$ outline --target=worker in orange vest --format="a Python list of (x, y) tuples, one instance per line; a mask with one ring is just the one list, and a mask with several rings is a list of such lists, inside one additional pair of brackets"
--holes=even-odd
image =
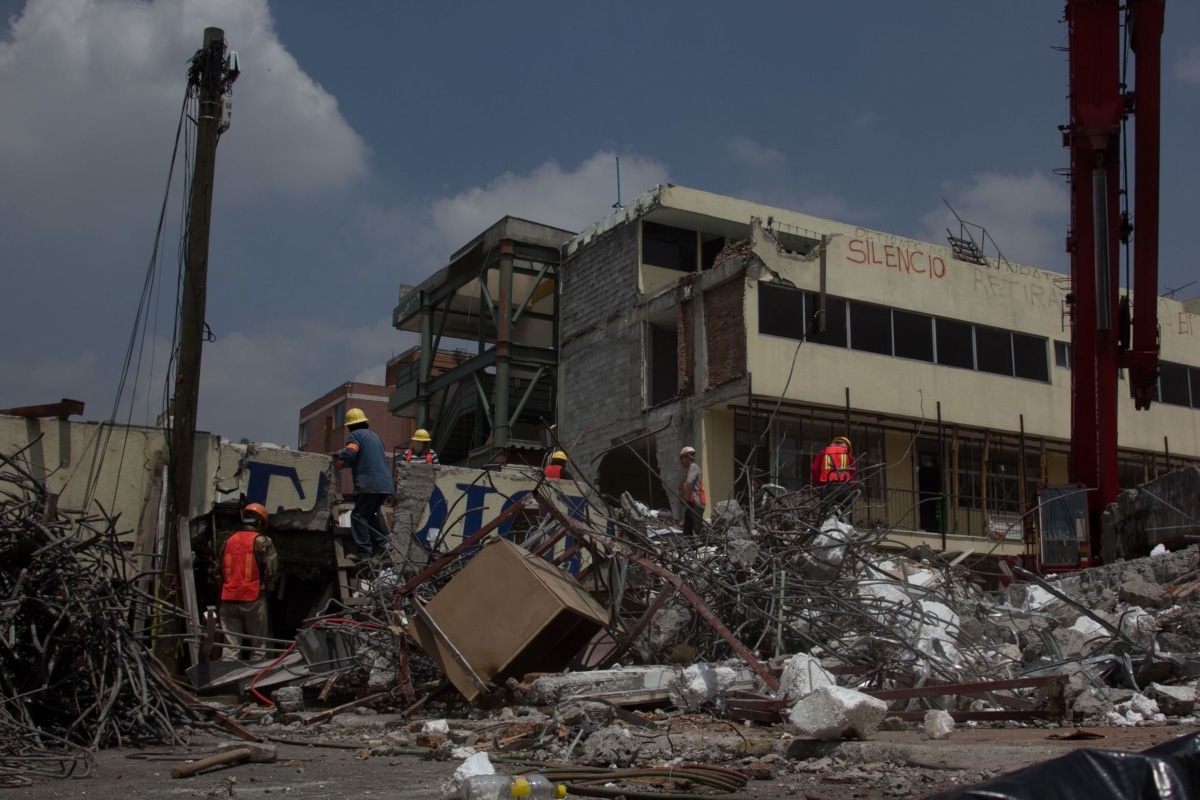
[(680, 488), (680, 496), (684, 503), (683, 536), (693, 536), (703, 526), (703, 515), (707, 502), (700, 467), (695, 463), (696, 449), (691, 446), (684, 446), (681, 451), (679, 457), (681, 465), (686, 473)]
[(551, 480), (568, 480), (571, 478), (566, 471), (566, 466), (568, 462), (567, 454), (562, 450), (555, 450), (551, 456), (551, 463), (543, 469), (544, 478)]
[(404, 461), (410, 463), (414, 461), (437, 465), (441, 465), (437, 455), (431, 446), (431, 437), (426, 429), (417, 429), (411, 439), (411, 445), (403, 454)]
[(850, 441), (845, 437), (840, 436), (833, 439), (831, 443), (820, 451), (812, 463), (811, 468), (812, 481), (824, 500), (828, 500), (838, 504), (849, 495), (857, 475), (856, 465)]
[(275, 589), (278, 572), (278, 557), (273, 542), (265, 533), (268, 526), (268, 511), (261, 504), (251, 503), (242, 510), (242, 527), (226, 541), (221, 554), (221, 605), (219, 615), (226, 642), (221, 660), (237, 660), (243, 646), (251, 650), (251, 660), (262, 660), (266, 657), (265, 642), (268, 632), (267, 594)]

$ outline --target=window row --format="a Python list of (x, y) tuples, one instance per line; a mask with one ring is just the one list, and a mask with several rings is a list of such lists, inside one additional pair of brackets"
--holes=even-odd
[[(1151, 400), (1165, 404), (1200, 409), (1200, 368), (1169, 362), (1160, 362), (1159, 379)], [(1054, 341), (1056, 367), (1070, 369), (1072, 363), (1070, 342)], [(1120, 370), (1118, 375), (1121, 380), (1125, 378), (1124, 370)], [(1130, 391), (1131, 397), (1136, 390), (1131, 384)]]
[(806, 336), (810, 342), (1049, 383), (1048, 342), (1046, 338), (913, 312), (826, 296), (823, 313), (820, 294), (760, 283), (758, 288), (759, 334), (800, 340)]

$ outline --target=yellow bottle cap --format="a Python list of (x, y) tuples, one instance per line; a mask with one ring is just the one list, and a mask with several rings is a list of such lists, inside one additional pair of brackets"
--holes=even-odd
[(555, 787), (555, 797), (557, 800), (561, 800), (567, 796), (567, 787), (563, 784), (557, 784)]

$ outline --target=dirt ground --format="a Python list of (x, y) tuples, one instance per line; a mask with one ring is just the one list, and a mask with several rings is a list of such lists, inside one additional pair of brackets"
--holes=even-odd
[[(1137, 752), (1198, 730), (1193, 727), (1091, 728), (1103, 739), (1077, 741), (1047, 738), (1071, 732), (1066, 728), (959, 729), (947, 740), (931, 741), (917, 731), (881, 732), (862, 742), (818, 742), (796, 739), (790, 742), (786, 755), (749, 756), (724, 764), (757, 775), (737, 797), (810, 798), (817, 800), (888, 797), (923, 797), (952, 787), (967, 785), (1083, 747)], [(459, 762), (426, 760), (418, 756), (368, 756), (371, 739), (364, 736), (362, 749), (279, 744), (276, 763), (237, 765), (182, 779), (171, 779), (170, 767), (209, 754), (220, 740), (208, 735), (196, 735), (190, 748), (101, 751), (89, 776), (63, 780), (43, 779), (30, 786), (9, 790), (9, 796), (25, 800), (77, 797), (117, 800), (156, 796), (211, 798), (248, 798), (263, 795), (287, 795), (290, 800), (354, 797), (385, 797), (397, 800), (436, 799)], [(499, 764), (500, 771), (519, 771), (517, 765)]]

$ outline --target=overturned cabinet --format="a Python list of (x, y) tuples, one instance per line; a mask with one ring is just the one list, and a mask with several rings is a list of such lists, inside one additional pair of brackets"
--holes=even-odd
[(419, 607), (409, 629), (426, 652), (437, 661), (455, 687), (470, 701), (487, 692), (489, 682), (494, 684), (532, 672), (562, 670), (607, 622), (608, 614), (576, 581), (555, 566), (506, 540), (500, 538), (483, 548), (423, 609)]

